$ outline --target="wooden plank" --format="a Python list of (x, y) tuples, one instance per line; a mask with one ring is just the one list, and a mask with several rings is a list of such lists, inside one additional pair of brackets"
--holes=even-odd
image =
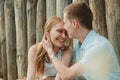
[(36, 10), (37, 4), (37, 0), (27, 0), (27, 30), (28, 44), (28, 51), (29, 49), (36, 41)]
[(5, 27), (4, 14), (4, 0), (1, 0), (0, 3), (0, 35), (1, 41), (0, 39), (0, 44), (1, 50), (0, 48), (1, 56), (1, 67), (2, 73), (4, 80), (7, 80), (7, 64), (6, 51), (6, 42), (5, 31)]
[[(1, 52), (1, 34), (0, 37), (0, 77), (3, 77), (2, 72), (2, 65)], [(4, 5), (0, 4), (0, 12), (1, 10), (0, 14), (0, 21), (1, 19), (1, 15), (3, 15), (1, 13), (3, 13), (1, 8), (2, 8), (2, 7)], [(1, 33), (1, 28), (2, 24), (1, 26), (1, 21), (0, 22), (0, 35)], [(1, 5), (2, 5), (2, 6), (1, 6)]]
[(56, 6), (57, 10), (56, 8), (56, 15), (61, 18), (63, 18), (63, 11), (66, 6), (71, 3), (72, 3), (72, 0), (57, 0), (56, 4), (57, 2)]
[(107, 39), (108, 35), (107, 37), (107, 30), (106, 21), (106, 17), (105, 13), (106, 15), (105, 10), (105, 0), (89, 0), (89, 4), (91, 9), (93, 13), (93, 27), (96, 32), (106, 37)]
[(55, 16), (56, 16), (56, 0), (46, 0), (46, 15), (47, 21), (50, 17)]
[(43, 30), (46, 19), (46, 0), (38, 0), (37, 5), (37, 15), (36, 28), (36, 42), (40, 42), (42, 39), (43, 34)]
[(120, 62), (120, 0), (105, 0), (106, 8), (106, 17), (107, 25), (108, 33), (108, 37), (112, 44), (114, 48), (116, 53), (119, 60), (119, 64)]
[(73, 0), (73, 2), (84, 2), (89, 4), (89, 0)]
[(20, 79), (25, 77), (27, 73), (27, 22), (26, 7), (27, 1), (25, 0), (15, 0), (14, 2), (15, 12), (15, 16), (16, 30), (16, 35), (17, 49), (17, 62), (18, 74), (18, 78), (20, 78)]
[(16, 33), (15, 28), (15, 24), (14, 9), (14, 0), (6, 0), (5, 3), (5, 21), (6, 35), (6, 45), (7, 51), (6, 49), (7, 53), (7, 62), (8, 76), (8, 80), (15, 80), (17, 77), (17, 71), (16, 56), (16, 34), (15, 36)]
[[(0, 38), (0, 77), (3, 78), (2, 68), (2, 64), (1, 53), (1, 35)], [(0, 30), (0, 32), (1, 32), (1, 31)]]

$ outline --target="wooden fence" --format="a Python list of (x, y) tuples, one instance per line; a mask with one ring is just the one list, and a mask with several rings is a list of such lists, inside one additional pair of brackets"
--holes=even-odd
[(46, 20), (52, 16), (54, 16), (55, 15), (60, 17), (63, 18), (63, 14), (62, 14), (64, 7), (71, 3), (76, 2), (85, 2), (89, 4), (92, 11), (94, 15), (93, 26), (93, 27), (95, 30), (95, 31), (104, 36), (110, 40), (116, 52), (116, 54), (120, 63), (120, 0), (0, 0), (0, 77), (1, 77), (5, 80), (15, 80), (18, 78), (24, 78), (22, 77), (26, 76), (27, 68), (27, 53), (31, 45), (35, 44), (37, 42), (41, 41), (41, 40), (43, 33), (43, 26)]

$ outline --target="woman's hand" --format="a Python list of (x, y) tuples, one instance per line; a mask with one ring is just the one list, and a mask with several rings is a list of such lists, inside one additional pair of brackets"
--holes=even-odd
[(44, 34), (42, 42), (43, 47), (48, 53), (48, 55), (51, 55), (49, 52), (53, 51), (53, 47), (52, 42), (51, 42), (49, 33), (48, 32)]

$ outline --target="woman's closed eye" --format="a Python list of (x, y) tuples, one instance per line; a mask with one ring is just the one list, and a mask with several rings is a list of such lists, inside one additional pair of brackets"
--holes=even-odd
[(60, 33), (63, 33), (63, 30), (56, 30)]

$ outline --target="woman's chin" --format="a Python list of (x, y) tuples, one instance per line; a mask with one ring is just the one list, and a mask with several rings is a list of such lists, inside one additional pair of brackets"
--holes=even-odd
[(64, 44), (60, 44), (58, 45), (60, 48), (64, 46)]
[(54, 46), (58, 47), (60, 48), (64, 46), (61, 44), (57, 44), (55, 45), (53, 46), (56, 47)]

